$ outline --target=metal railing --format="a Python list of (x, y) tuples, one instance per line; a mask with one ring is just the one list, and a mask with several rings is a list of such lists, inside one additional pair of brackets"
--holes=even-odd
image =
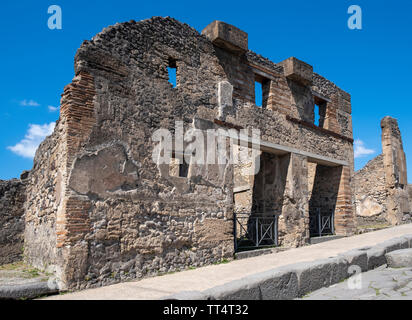
[(321, 212), (321, 208), (316, 208), (315, 212), (310, 214), (310, 232), (311, 236), (319, 236), (319, 237), (327, 235), (333, 235), (334, 233), (334, 213), (328, 213), (326, 214)]
[(278, 215), (253, 214), (249, 213), (234, 213), (234, 232), (235, 250), (236, 252), (243, 249), (261, 248), (271, 246), (278, 246)]

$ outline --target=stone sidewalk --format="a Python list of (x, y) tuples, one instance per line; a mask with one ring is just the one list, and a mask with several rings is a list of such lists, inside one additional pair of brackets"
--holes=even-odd
[(172, 296), (177, 296), (188, 299), (202, 299), (197, 294), (203, 291), (212, 289), (216, 287), (223, 288), (238, 280), (267, 272), (279, 267), (284, 267), (304, 262), (316, 261), (338, 256), (351, 250), (375, 246), (385, 241), (412, 234), (412, 224), (407, 224), (373, 232), (302, 247), (282, 252), (245, 259), (233, 261), (229, 263), (204, 267), (193, 270), (189, 270), (167, 275), (111, 285), (109, 286), (49, 297), (45, 299), (67, 300), (71, 299), (76, 300), (107, 299), (113, 300), (162, 299)]

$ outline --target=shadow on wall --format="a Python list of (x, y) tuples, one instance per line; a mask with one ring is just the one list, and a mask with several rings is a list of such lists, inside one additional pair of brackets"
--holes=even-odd
[[(316, 229), (317, 224), (315, 222), (319, 209), (321, 216), (328, 216), (332, 218), (335, 212), (340, 181), (340, 178), (342, 174), (342, 167), (329, 167), (317, 164), (315, 168), (314, 179), (312, 190), (309, 202), (310, 225), (315, 226), (311, 228), (311, 236), (318, 236), (319, 230)], [(332, 230), (327, 230), (331, 233), (332, 233)]]

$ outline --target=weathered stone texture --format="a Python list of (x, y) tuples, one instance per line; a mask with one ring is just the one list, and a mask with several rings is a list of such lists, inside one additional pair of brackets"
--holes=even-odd
[(248, 49), (248, 37), (247, 33), (233, 26), (220, 21), (214, 21), (205, 28), (202, 33), (216, 45), (225, 48), (230, 51), (237, 53), (245, 53)]
[[(336, 204), (337, 230), (343, 234), (351, 234), (353, 227), (353, 208), (350, 176), (353, 169), (353, 153), (349, 95), (324, 78), (296, 67), (291, 70), (309, 81), (285, 75), (284, 67), (247, 50), (247, 35), (233, 27), (226, 24), (202, 35), (192, 28), (171, 18), (157, 17), (140, 22), (131, 21), (106, 28), (92, 39), (83, 43), (75, 56), (75, 77), (62, 94), (60, 118), (52, 135), (43, 142), (37, 151), (27, 189), (25, 242), (28, 262), (37, 267), (55, 271), (59, 278), (61, 288), (78, 289), (213, 263), (234, 256), (233, 210), (279, 214), (279, 238), (283, 245), (297, 246), (306, 243), (309, 237), (308, 161), (315, 161), (319, 172), (324, 171), (322, 191), (330, 189), (330, 209)], [(271, 150), (262, 150), (262, 169), (253, 177), (239, 172), (248, 167), (250, 163), (233, 166), (229, 164), (203, 165), (189, 163), (185, 176), (180, 176), (179, 162), (174, 161), (173, 165), (156, 164), (151, 157), (155, 144), (151, 137), (158, 128), (166, 129), (174, 133), (176, 120), (183, 121), (183, 129), (256, 128), (261, 129), (261, 139), (268, 143), (277, 144), (348, 165), (333, 167), (303, 154), (293, 152), (278, 154)], [(255, 106), (255, 80), (262, 82), (264, 101), (262, 109)], [(315, 101), (324, 107), (322, 126), (313, 125)], [(177, 81), (175, 88), (168, 80), (167, 67), (176, 67)], [(219, 41), (209, 40), (214, 33)], [(181, 150), (174, 149), (175, 158)], [(328, 180), (329, 170), (333, 177)]]
[(294, 80), (301, 83), (305, 85), (307, 84), (311, 85), (313, 76), (313, 67), (310, 65), (293, 57), (292, 57), (280, 63), (284, 66), (283, 67), (285, 76), (290, 79)]
[(25, 228), (24, 232), (25, 250), (25, 258), (28, 263), (39, 268), (54, 271), (57, 264), (56, 259), (56, 215), (58, 210), (61, 206), (64, 196), (64, 180), (65, 172), (60, 168), (65, 166), (64, 155), (66, 154), (65, 145), (61, 142), (64, 135), (64, 120), (59, 120), (56, 124), (54, 133), (43, 141), (36, 152), (32, 169), (27, 182), (27, 199), (25, 205)]
[(25, 187), (24, 181), (17, 179), (11, 179), (13, 180), (6, 181), (0, 180), (0, 265), (14, 262), (22, 259), (23, 249), (24, 215)]
[(383, 223), (387, 221), (387, 213), (386, 200), (388, 195), (388, 191), (386, 187), (385, 176), (383, 168), (383, 155), (381, 154), (366, 164), (364, 168), (356, 172), (354, 176), (354, 181), (356, 188), (355, 194), (356, 200), (356, 210), (358, 225), (360, 227), (367, 225), (379, 223)]
[(407, 182), (407, 176), (406, 159), (403, 147), (402, 140), (398, 124), (396, 119), (387, 116), (381, 120), (382, 136), (382, 149), (384, 157), (383, 161), (384, 165), (386, 183), (389, 194), (387, 201), (388, 219), (391, 224), (397, 224), (402, 223), (408, 220), (412, 221), (410, 214), (410, 206), (408, 197)]
[(292, 154), (281, 160), (281, 167), (283, 166), (283, 172), (287, 172), (286, 176), (281, 177), (285, 180), (283, 198), (281, 202), (282, 207), (280, 211), (279, 224), (279, 235), (280, 241), (283, 245), (296, 247), (303, 245), (308, 242), (309, 236), (309, 215), (308, 194), (307, 190), (308, 186), (307, 179), (307, 158), (294, 154)]
[[(48, 239), (55, 243), (49, 260), (56, 261), (60, 269), (63, 284), (74, 289), (114, 282), (123, 279), (177, 270), (192, 265), (201, 265), (232, 257), (233, 248), (230, 207), (227, 202), (227, 181), (231, 176), (231, 170), (224, 169), (220, 178), (208, 180), (207, 176), (194, 183), (195, 175), (186, 178), (162, 176), (151, 156), (152, 149), (151, 134), (158, 128), (174, 129), (174, 118), (185, 121), (185, 127), (190, 126), (194, 115), (203, 113), (214, 119), (218, 114), (206, 110), (216, 103), (216, 92), (218, 80), (224, 80), (222, 70), (213, 60), (213, 45), (189, 27), (184, 28), (175, 20), (158, 18), (140, 23), (128, 23), (108, 28), (89, 42), (85, 42), (76, 55), (76, 78), (63, 94), (61, 116), (64, 126), (59, 145), (63, 150), (55, 155), (63, 157), (60, 170), (49, 169), (48, 174), (57, 178), (60, 173), (64, 191), (60, 206), (54, 201), (55, 209), (48, 214), (49, 224), (41, 223), (38, 229), (56, 230), (56, 235)], [(170, 58), (177, 59), (178, 87), (173, 89), (167, 81), (166, 67)], [(195, 78), (205, 84), (203, 92), (191, 82)], [(41, 256), (33, 247), (33, 256)], [(33, 177), (40, 174), (35, 166)], [(182, 185), (185, 192), (175, 192)], [(43, 260), (35, 265), (46, 266)], [(39, 184), (37, 189), (47, 189)], [(50, 187), (57, 185), (55, 180)]]
[(381, 120), (382, 136), (382, 154), (368, 162), (366, 166), (355, 173), (354, 178), (356, 189), (355, 193), (357, 218), (359, 227), (363, 225), (373, 225), (377, 223), (387, 223), (392, 225), (411, 222), (411, 203), (412, 199), (409, 193), (409, 187), (407, 183), (406, 158), (403, 149), (401, 134), (396, 120), (388, 116)]

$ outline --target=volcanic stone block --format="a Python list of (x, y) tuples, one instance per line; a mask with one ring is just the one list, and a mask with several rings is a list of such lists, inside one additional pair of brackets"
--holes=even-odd
[(390, 252), (385, 255), (386, 259), (387, 259), (388, 267), (395, 268), (403, 268), (412, 267), (412, 249), (401, 249), (403, 250), (398, 250)]
[(385, 253), (388, 253), (397, 250), (409, 248), (409, 241), (407, 238), (401, 237), (397, 237), (399, 238), (390, 239), (379, 244), (377, 245), (385, 249)]
[(359, 250), (350, 250), (339, 255), (339, 256), (344, 258), (348, 263), (348, 267), (351, 266), (355, 265), (360, 267), (362, 271), (363, 272), (367, 271), (368, 267), (368, 261), (367, 254), (365, 251)]
[(229, 283), (209, 289), (202, 292), (208, 299), (217, 300), (283, 300), (296, 298), (298, 295), (298, 280), (296, 275), (297, 274), (287, 268), (278, 268), (267, 271), (257, 274), (248, 276), (238, 280), (233, 281)]
[(291, 266), (287, 266), (287, 268), (295, 273), (298, 279), (298, 296), (302, 296), (308, 293), (330, 285), (340, 281), (347, 277), (347, 262), (339, 256), (334, 258), (325, 259), (317, 261), (297, 263), (297, 264)]
[(261, 300), (261, 295), (259, 285), (255, 282), (246, 277), (241, 279), (237, 280), (215, 287), (206, 290), (202, 292), (207, 298), (207, 300)]
[(202, 34), (204, 35), (216, 45), (229, 51), (239, 54), (245, 53), (248, 49), (248, 34), (245, 32), (229, 24), (216, 20), (211, 23), (204, 29), (203, 28)]
[(329, 258), (328, 260), (331, 265), (331, 277), (330, 281), (331, 285), (334, 284), (338, 283), (343, 280), (349, 277), (348, 268), (348, 262), (342, 257), (337, 257)]
[(275, 269), (262, 273), (251, 278), (259, 283), (259, 286), (262, 300), (281, 300), (292, 299), (297, 297), (298, 289), (298, 280), (296, 275), (294, 272), (277, 270)]
[(59, 291), (55, 282), (54, 281), (34, 280), (28, 279), (26, 283), (17, 284), (11, 285), (0, 285), (0, 300), (9, 300), (32, 299), (44, 295), (56, 293)]
[(283, 66), (284, 70), (284, 74), (287, 78), (295, 81), (300, 83), (304, 85), (310, 85), (312, 82), (313, 70), (312, 66), (294, 57), (291, 57), (281, 62)]
[(408, 234), (410, 235), (405, 235), (401, 237), (405, 239), (408, 241), (409, 247), (410, 248), (412, 248), (412, 234)]
[(368, 270), (371, 270), (383, 265), (386, 264), (385, 251), (386, 250), (382, 247), (377, 246), (366, 250), (368, 261)]

